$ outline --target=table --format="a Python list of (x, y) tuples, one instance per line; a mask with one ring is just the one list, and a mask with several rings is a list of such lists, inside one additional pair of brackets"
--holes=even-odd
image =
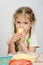
[(41, 53), (40, 52), (39, 57), (35, 63), (32, 64), (34, 65), (43, 65), (43, 53)]

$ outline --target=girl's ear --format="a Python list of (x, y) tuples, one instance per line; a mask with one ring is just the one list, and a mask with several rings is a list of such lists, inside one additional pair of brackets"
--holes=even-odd
[(33, 25), (33, 23), (30, 23), (30, 27), (34, 26)]
[(34, 21), (30, 23), (30, 27), (32, 27), (35, 23), (35, 21)]

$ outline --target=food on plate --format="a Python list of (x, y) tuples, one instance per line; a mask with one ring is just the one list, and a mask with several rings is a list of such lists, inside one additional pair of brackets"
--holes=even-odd
[(12, 58), (12, 60), (16, 60), (21, 59), (29, 60), (33, 62), (35, 62), (37, 58), (36, 57), (36, 56), (28, 54), (20, 53), (22, 54), (15, 54)]

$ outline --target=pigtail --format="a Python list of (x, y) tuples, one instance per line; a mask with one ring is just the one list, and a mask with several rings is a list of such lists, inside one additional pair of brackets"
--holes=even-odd
[[(18, 44), (18, 40), (16, 43), (15, 41), (15, 51), (17, 52), (19, 50), (18, 46), (17, 42)], [(16, 33), (16, 27), (14, 23), (14, 33)]]
[[(28, 37), (30, 40), (31, 34), (32, 27), (30, 27), (29, 33), (29, 37)], [(27, 47), (29, 50), (30, 43), (29, 41)]]
[(32, 27), (30, 27), (29, 34), (29, 39), (31, 37), (31, 33)]

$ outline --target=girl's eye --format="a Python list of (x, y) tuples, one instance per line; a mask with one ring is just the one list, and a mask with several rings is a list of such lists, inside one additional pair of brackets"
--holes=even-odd
[(25, 22), (23, 23), (27, 24), (29, 23)]
[(17, 21), (17, 23), (20, 23), (20, 21)]

